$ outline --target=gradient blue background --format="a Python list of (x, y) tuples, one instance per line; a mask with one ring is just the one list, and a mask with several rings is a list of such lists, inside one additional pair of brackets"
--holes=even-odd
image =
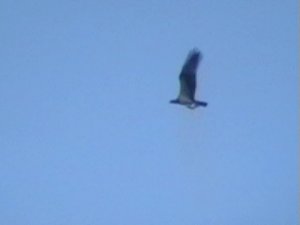
[[(213, 0), (185, 1), (157, 0), (153, 1), (13, 0), (1, 0), (0, 9), (0, 223), (4, 225), (135, 225), (183, 225), (298, 225), (298, 112), (298, 5), (296, 0), (217, 1)], [(196, 46), (203, 52), (204, 58), (199, 69), (197, 98), (209, 102), (209, 107), (193, 110), (167, 103), (178, 94), (178, 74), (189, 50)]]

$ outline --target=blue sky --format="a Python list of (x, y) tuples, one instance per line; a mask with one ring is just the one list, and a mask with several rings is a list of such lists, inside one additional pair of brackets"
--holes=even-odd
[[(82, 225), (86, 224), (127, 225), (137, 224), (208, 225), (267, 225), (298, 224), (298, 146), (299, 125), (298, 84), (298, 4), (296, 0), (214, 1), (209, 0), (189, 1), (96, 1), (68, 0), (58, 1), (17, 0), (13, 1), (1, 0), (0, 5), (0, 43), (1, 47), (0, 74), (0, 222), (6, 225), (59, 225), (63, 224)], [(205, 56), (199, 69), (197, 98), (209, 102), (209, 107), (192, 110), (168, 103), (178, 95), (178, 74), (189, 50), (197, 46)]]

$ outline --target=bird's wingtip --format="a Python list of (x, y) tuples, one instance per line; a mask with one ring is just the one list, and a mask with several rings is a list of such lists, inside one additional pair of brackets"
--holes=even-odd
[(203, 54), (202, 53), (199, 49), (200, 48), (195, 47), (191, 49), (189, 53), (190, 58), (191, 57), (197, 55), (201, 60), (203, 58)]

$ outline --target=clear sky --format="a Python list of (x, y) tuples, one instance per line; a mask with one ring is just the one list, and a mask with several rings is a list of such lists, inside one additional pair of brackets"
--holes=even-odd
[[(4, 225), (221, 225), (294, 225), (299, 223), (298, 212), (298, 146), (299, 125), (298, 84), (298, 1), (261, 0), (245, 1), (237, 0), (227, 1), (205, 0), (102, 1), (90, 0), (0, 0), (0, 7), (0, 223)], [(179, 87), (178, 74), (189, 50), (197, 46), (202, 52), (204, 57), (199, 69), (197, 98), (209, 102), (208, 107), (191, 110), (181, 106), (169, 104), (169, 100), (177, 96)]]

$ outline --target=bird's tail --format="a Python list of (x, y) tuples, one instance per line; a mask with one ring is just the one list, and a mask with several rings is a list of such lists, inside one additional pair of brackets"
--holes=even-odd
[(206, 102), (200, 101), (196, 101), (196, 105), (199, 106), (205, 107), (209, 104)]

